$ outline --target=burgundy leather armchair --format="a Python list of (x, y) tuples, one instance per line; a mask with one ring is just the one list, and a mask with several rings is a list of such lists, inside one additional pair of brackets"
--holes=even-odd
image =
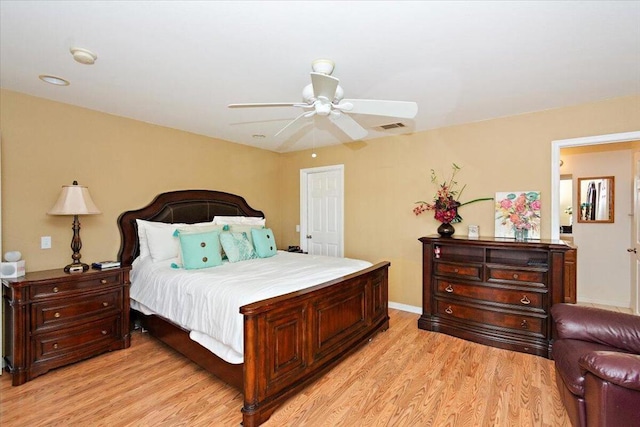
[(551, 310), (557, 334), (551, 351), (555, 362), (557, 385), (562, 399), (573, 425), (582, 427), (601, 426), (615, 427), (622, 426), (640, 426), (640, 316), (568, 304), (555, 304)]

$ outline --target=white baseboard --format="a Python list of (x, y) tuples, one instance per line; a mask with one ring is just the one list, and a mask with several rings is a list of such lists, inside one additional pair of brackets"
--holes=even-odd
[(389, 308), (391, 308), (399, 310), (413, 313), (418, 314), (422, 314), (422, 307), (413, 306), (405, 304), (393, 302), (390, 301), (388, 304)]
[(577, 300), (578, 303), (587, 303), (591, 304), (604, 305), (613, 307), (626, 308), (630, 308), (631, 306), (630, 301), (617, 301), (602, 299), (601, 298), (595, 299), (578, 297)]

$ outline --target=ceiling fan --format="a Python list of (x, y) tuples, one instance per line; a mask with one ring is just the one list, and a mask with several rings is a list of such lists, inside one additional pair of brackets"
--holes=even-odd
[(228, 108), (279, 107), (296, 107), (305, 110), (278, 132), (275, 137), (304, 118), (309, 118), (317, 115), (326, 117), (353, 140), (363, 139), (367, 134), (367, 130), (354, 120), (349, 114), (356, 114), (385, 116), (401, 118), (414, 118), (417, 113), (418, 107), (416, 102), (360, 99), (343, 99), (344, 92), (338, 78), (331, 76), (335, 66), (333, 61), (325, 59), (320, 59), (312, 62), (311, 83), (304, 88), (302, 94), (303, 102), (253, 103), (229, 104)]

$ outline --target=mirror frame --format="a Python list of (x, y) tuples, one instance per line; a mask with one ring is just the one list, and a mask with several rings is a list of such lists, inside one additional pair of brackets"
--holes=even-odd
[[(578, 217), (577, 219), (579, 223), (614, 223), (615, 189), (615, 176), (596, 176), (592, 177), (577, 178), (577, 206), (576, 213), (578, 213)], [(582, 181), (591, 181), (593, 180), (609, 180), (610, 184), (609, 189), (610, 200), (609, 205), (609, 219), (605, 220), (591, 220), (583, 219), (581, 214), (582, 214), (581, 208), (583, 196), (582, 195)]]

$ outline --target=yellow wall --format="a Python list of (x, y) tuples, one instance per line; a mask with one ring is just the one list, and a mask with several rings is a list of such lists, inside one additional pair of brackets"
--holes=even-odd
[[(278, 189), (280, 156), (275, 153), (98, 112), (8, 91), (2, 90), (0, 94), (0, 129), (2, 133), (2, 210), (3, 250), (21, 250), (28, 271), (62, 267), (71, 262), (72, 217), (46, 215), (59, 195), (62, 185), (69, 185), (75, 180), (89, 188), (92, 198), (103, 214), (81, 217), (82, 261), (89, 263), (98, 260), (116, 258), (119, 249), (120, 239), (116, 221), (121, 212), (145, 206), (160, 192), (183, 189), (214, 189), (243, 195), (251, 206), (264, 211), (277, 237), (279, 228), (278, 209), (279, 196)], [(40, 236), (52, 236), (52, 249), (40, 250)]]
[[(291, 242), (300, 240), (294, 226), (299, 223), (299, 169), (337, 164), (345, 164), (345, 256), (377, 261), (385, 259), (391, 261), (390, 278), (390, 301), (421, 307), (421, 248), (417, 238), (435, 233), (438, 224), (428, 212), (417, 218), (412, 212), (415, 201), (433, 197), (436, 187), (430, 183), (430, 168), (438, 171), (440, 176), (449, 173), (452, 161), (463, 168), (456, 177), (460, 185), (467, 184), (461, 202), (481, 197), (493, 197), (497, 191), (526, 190), (541, 190), (542, 208), (541, 234), (543, 238), (550, 238), (551, 140), (640, 130), (640, 97), (636, 96), (467, 124), (408, 135), (317, 149), (318, 158), (312, 159), (309, 151), (284, 154), (282, 228), (285, 241)], [(462, 207), (460, 213), (465, 221), (455, 225), (457, 234), (467, 235), (467, 224), (479, 224), (481, 235), (494, 235), (494, 208), (492, 202), (480, 202)]]
[[(299, 242), (295, 227), (299, 222), (299, 172), (301, 168), (345, 164), (345, 255), (372, 261), (391, 260), (390, 301), (421, 306), (421, 249), (417, 238), (434, 233), (438, 225), (428, 214), (415, 218), (412, 210), (414, 201), (431, 197), (435, 190), (429, 179), (430, 169), (449, 174), (451, 162), (463, 166), (457, 181), (467, 185), (461, 201), (493, 195), (498, 191), (519, 190), (541, 190), (543, 203), (542, 236), (550, 237), (550, 149), (552, 140), (640, 130), (640, 97), (628, 97), (463, 125), (407, 135), (317, 149), (318, 157), (312, 160), (309, 151), (278, 154), (2, 90), (0, 101), (0, 125), (3, 141), (2, 172), (2, 200), (3, 248), (23, 251), (29, 270), (60, 267), (70, 262), (71, 218), (46, 216), (46, 212), (54, 204), (61, 186), (76, 180), (88, 186), (103, 215), (82, 217), (83, 260), (89, 261), (115, 257), (120, 246), (116, 220), (120, 212), (144, 206), (158, 193), (175, 189), (200, 188), (221, 190), (243, 195), (252, 206), (264, 211), (281, 247)], [(493, 235), (493, 206), (491, 202), (480, 202), (460, 209), (464, 222), (456, 226), (457, 233), (466, 234), (468, 224), (479, 224), (482, 235)], [(42, 235), (53, 236), (53, 249), (39, 250)]]

